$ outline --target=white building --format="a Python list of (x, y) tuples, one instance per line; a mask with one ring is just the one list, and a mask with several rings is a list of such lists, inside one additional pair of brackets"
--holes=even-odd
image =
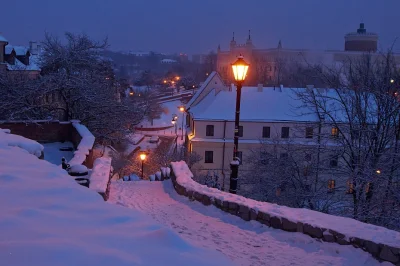
[[(307, 147), (318, 145), (316, 134), (337, 135), (337, 130), (327, 122), (322, 126), (314, 112), (302, 106), (302, 102), (296, 98), (295, 92), (289, 88), (275, 88), (258, 86), (260, 87), (242, 87), (239, 139), (239, 156), (241, 160), (240, 172), (251, 171), (248, 159), (251, 152), (264, 144), (293, 143)], [(225, 86), (219, 74), (213, 71), (208, 78), (186, 106), (187, 112), (187, 144), (190, 152), (197, 152), (203, 159), (192, 167), (194, 171), (216, 171), (224, 176), (226, 180), (229, 179), (230, 169), (230, 163), (233, 158), (233, 146), (236, 92), (236, 86)], [(283, 157), (288, 156), (286, 152), (282, 150), (279, 156)], [(334, 167), (339, 163), (327, 161)], [(326, 183), (330, 177), (328, 172)]]

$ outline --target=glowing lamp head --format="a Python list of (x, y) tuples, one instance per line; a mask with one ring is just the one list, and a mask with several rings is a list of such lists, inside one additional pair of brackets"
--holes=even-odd
[(174, 82), (176, 81), (171, 81), (172, 84), (176, 83)]
[(182, 113), (183, 112), (185, 111), (185, 108), (182, 106), (180, 106), (179, 109)]
[(180, 77), (178, 76), (174, 79), (179, 80), (180, 80)]
[(131, 91), (131, 92), (128, 93), (131, 95), (131, 96), (135, 94)]
[(396, 81), (394, 79), (390, 79), (390, 83), (394, 84), (393, 83)]
[(376, 171), (377, 174), (381, 174), (381, 170), (379, 169), (377, 170)]
[(176, 121), (177, 120), (173, 120), (171, 121), (174, 126), (176, 122)]
[(231, 65), (232, 67), (234, 77), (236, 82), (242, 82), (245, 80), (249, 65), (248, 63), (244, 61), (243, 56), (240, 55), (236, 61)]
[(162, 82), (165, 84), (168, 82), (165, 80)]
[(143, 162), (146, 158), (146, 156), (147, 156), (145, 152), (141, 152), (143, 153), (140, 153), (140, 158)]

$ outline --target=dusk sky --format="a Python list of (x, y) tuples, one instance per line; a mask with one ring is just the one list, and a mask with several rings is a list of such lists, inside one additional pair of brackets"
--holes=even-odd
[[(255, 46), (259, 48), (267, 48), (276, 47), (279, 40), (282, 40), (283, 47), (313, 49), (344, 49), (344, 34), (357, 29), (362, 20), (365, 24), (368, 31), (379, 33), (379, 49), (388, 49), (400, 34), (399, 20), (400, 0), (337, 0), (333, 1), (315, 0), (279, 0), (274, 1), (262, 0), (196, 0), (120, 0), (116, 1), (106, 0), (70, 0), (66, 1), (44, 0), (13, 0), (1, 5), (7, 10), (2, 13), (1, 33), (13, 45), (27, 45), (30, 40), (42, 40), (45, 31), (53, 34), (62, 35), (64, 31), (84, 32), (96, 40), (108, 36), (111, 50), (121, 50), (170, 52), (203, 53), (216, 49), (219, 43), (223, 50), (228, 49), (233, 30), (238, 43), (245, 42), (250, 28)], [(395, 51), (400, 51), (399, 39), (395, 45)]]

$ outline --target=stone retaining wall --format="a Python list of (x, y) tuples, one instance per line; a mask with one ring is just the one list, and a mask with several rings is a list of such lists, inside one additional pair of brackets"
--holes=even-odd
[[(202, 203), (207, 206), (212, 205), (224, 211), (237, 216), (246, 221), (255, 220), (270, 227), (290, 232), (299, 232), (321, 240), (327, 242), (335, 242), (341, 245), (351, 245), (357, 248), (361, 248), (372, 255), (379, 260), (392, 262), (400, 266), (400, 242), (398, 246), (388, 245), (384, 243), (375, 242), (358, 237), (349, 237), (342, 233), (328, 228), (322, 228), (306, 223), (290, 221), (290, 219), (254, 209), (248, 206), (227, 200), (222, 200), (205, 194), (200, 191), (195, 191), (182, 185), (177, 182), (177, 178), (173, 170), (172, 166), (171, 177), (175, 190), (179, 194)], [(398, 232), (392, 231), (395, 235)], [(364, 232), (366, 236), (369, 232)], [(227, 194), (228, 199), (228, 193), (221, 192)]]

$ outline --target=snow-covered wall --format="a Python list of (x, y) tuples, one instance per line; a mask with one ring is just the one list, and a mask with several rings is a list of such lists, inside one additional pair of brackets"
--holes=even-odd
[(76, 144), (77, 140), (73, 133), (72, 139), (73, 137), (76, 147), (77, 145), (76, 150), (74, 153), (74, 157), (68, 162), (70, 165), (83, 164), (90, 168), (92, 167), (92, 162), (91, 158), (93, 146), (95, 141), (95, 138), (91, 132), (83, 125), (78, 122), (80, 121), (71, 121), (73, 127), (79, 135), (78, 139), (80, 140)]
[(172, 173), (171, 178), (177, 193), (194, 199), (206, 205), (213, 205), (222, 210), (238, 216), (247, 221), (254, 220), (277, 229), (280, 229), (291, 232), (300, 232), (327, 242), (335, 242), (341, 245), (352, 245), (356, 247), (361, 248), (379, 259), (396, 263), (400, 263), (400, 233), (386, 228), (364, 223), (348, 218), (335, 216), (305, 209), (299, 209), (282, 206), (265, 202), (260, 202), (237, 195), (228, 193), (202, 185), (194, 181), (192, 173), (184, 161), (171, 163)]
[(108, 196), (108, 192), (110, 179), (111, 167), (111, 158), (105, 157), (99, 157), (101, 158), (97, 158), (94, 162), (92, 171), (90, 177), (90, 183), (89, 188), (99, 193), (105, 199), (103, 200), (107, 200)]

